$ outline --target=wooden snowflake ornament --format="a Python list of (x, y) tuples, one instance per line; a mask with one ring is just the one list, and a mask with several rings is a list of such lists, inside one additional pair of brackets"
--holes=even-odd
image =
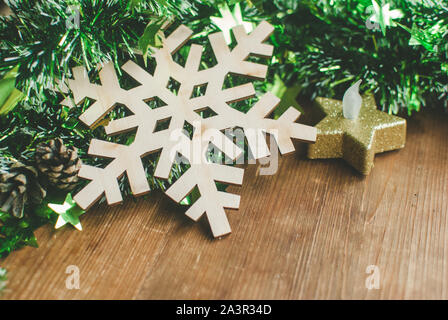
[[(192, 31), (182, 25), (164, 39), (162, 47), (151, 56), (156, 60), (157, 66), (153, 75), (130, 60), (121, 68), (141, 85), (127, 91), (121, 88), (112, 63), (106, 64), (100, 72), (101, 85), (91, 83), (83, 66), (74, 68), (73, 79), (67, 80), (67, 87), (71, 90), (75, 104), (79, 104), (86, 98), (94, 99), (95, 103), (83, 113), (80, 119), (91, 128), (119, 104), (126, 106), (133, 114), (117, 120), (112, 120), (105, 128), (107, 134), (114, 135), (137, 128), (135, 140), (129, 146), (95, 139), (90, 143), (89, 155), (114, 159), (104, 168), (83, 165), (79, 173), (80, 177), (92, 181), (73, 198), (81, 208), (87, 209), (104, 194), (109, 205), (122, 202), (118, 180), (126, 173), (133, 195), (148, 193), (150, 189), (142, 163), (141, 158), (150, 153), (161, 152), (153, 176), (167, 180), (179, 153), (191, 166), (166, 192), (169, 197), (178, 202), (185, 198), (197, 186), (201, 196), (185, 213), (194, 220), (198, 220), (203, 214), (207, 216), (213, 235), (218, 237), (232, 232), (224, 208), (238, 208), (240, 196), (217, 190), (216, 182), (242, 185), (244, 169), (212, 162), (206, 153), (211, 144), (233, 161), (244, 153), (223, 131), (228, 129), (243, 128), (251, 152), (257, 160), (271, 155), (265, 137), (266, 132), (274, 136), (281, 154), (295, 151), (291, 138), (314, 143), (317, 132), (315, 128), (295, 123), (301, 113), (292, 107), (277, 120), (267, 118), (279, 103), (279, 99), (271, 94), (265, 94), (246, 114), (228, 106), (233, 102), (244, 100), (256, 96), (252, 82), (223, 90), (224, 80), (229, 73), (263, 80), (267, 72), (267, 66), (245, 60), (251, 55), (270, 57), (274, 48), (264, 42), (275, 29), (268, 23), (264, 21), (248, 35), (242, 25), (231, 29), (238, 43), (233, 50), (229, 48), (221, 31), (208, 36), (217, 61), (216, 65), (208, 69), (199, 70), (203, 48), (195, 43), (191, 47), (184, 67), (174, 61), (172, 56), (192, 36)], [(156, 98), (166, 102), (165, 106), (152, 109), (144, 102)], [(181, 84), (177, 94), (166, 88), (171, 77)], [(207, 84), (205, 95), (192, 97), (193, 89)], [(204, 119), (196, 112), (208, 108), (217, 115)], [(191, 138), (183, 133), (184, 122), (192, 124), (194, 132)], [(158, 122), (170, 118), (168, 129), (155, 131)], [(67, 98), (61, 104), (71, 106), (72, 102)]]

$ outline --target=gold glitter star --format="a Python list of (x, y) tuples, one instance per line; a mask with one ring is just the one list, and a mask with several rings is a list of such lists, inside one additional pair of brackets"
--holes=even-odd
[(318, 109), (325, 114), (325, 118), (316, 125), (318, 132), (316, 143), (309, 146), (308, 153), (308, 158), (313, 159), (342, 158), (364, 175), (368, 175), (373, 167), (375, 154), (402, 148), (405, 146), (406, 136), (406, 120), (402, 118), (377, 110), (376, 104), (373, 95), (367, 95), (363, 97), (363, 102), (358, 119), (352, 120), (344, 118), (342, 101), (325, 98), (317, 98), (316, 103)]

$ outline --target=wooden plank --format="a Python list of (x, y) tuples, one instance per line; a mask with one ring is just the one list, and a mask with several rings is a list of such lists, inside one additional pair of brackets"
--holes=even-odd
[[(82, 220), (84, 232), (79, 232), (71, 228), (64, 228), (58, 231), (49, 226), (42, 227), (36, 234), (41, 248), (36, 249), (28, 247), (16, 252), (0, 264), (10, 270), (8, 290), (3, 298), (10, 299), (99, 299), (103, 298), (120, 299), (131, 298), (138, 292), (142, 282), (154, 263), (158, 258), (175, 228), (181, 228), (183, 224), (194, 225), (188, 218), (181, 214), (181, 208), (167, 199), (161, 192), (156, 192), (146, 199), (142, 198), (138, 201), (128, 200), (121, 206), (109, 207), (104, 204), (93, 209), (88, 218)], [(76, 265), (80, 271), (80, 290), (66, 290), (66, 280), (69, 275), (65, 273), (69, 265)]]
[[(365, 179), (342, 160), (306, 160), (303, 144), (295, 143), (300, 152), (281, 158), (276, 176), (261, 176), (257, 174), (258, 166), (251, 166), (246, 170), (243, 187), (231, 187), (228, 192), (241, 194), (240, 210), (227, 210), (233, 233), (220, 240), (214, 240), (204, 216), (197, 225), (184, 216), (184, 209), (172, 203), (164, 194), (154, 193), (135, 202), (128, 200), (124, 205), (111, 208), (99, 206), (81, 217), (84, 231), (78, 232), (68, 227), (55, 232), (50, 226), (38, 230), (39, 249), (27, 248), (14, 253), (0, 263), (9, 270), (9, 291), (2, 297), (6, 299), (103, 299), (240, 299), (448, 299), (448, 143), (448, 115), (432, 111), (414, 116), (408, 123), (408, 142), (404, 150), (377, 155), (372, 173)], [(72, 264), (80, 267), (80, 290), (65, 289), (66, 267)], [(365, 285), (368, 265), (376, 265), (380, 272), (380, 290), (368, 290)]]

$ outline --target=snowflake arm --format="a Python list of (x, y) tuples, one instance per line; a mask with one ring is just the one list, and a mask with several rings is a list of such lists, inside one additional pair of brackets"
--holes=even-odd
[(240, 197), (238, 195), (217, 191), (216, 182), (220, 182), (232, 184), (241, 185), (243, 180), (244, 170), (239, 168), (209, 163), (207, 166), (201, 165), (194, 165), (171, 186), (165, 193), (175, 201), (179, 202), (187, 196), (196, 185), (201, 195), (201, 196), (186, 212), (187, 216), (196, 221), (205, 213), (209, 221), (212, 232), (215, 237), (219, 237), (230, 233), (231, 229), (224, 208), (229, 208), (238, 209)]

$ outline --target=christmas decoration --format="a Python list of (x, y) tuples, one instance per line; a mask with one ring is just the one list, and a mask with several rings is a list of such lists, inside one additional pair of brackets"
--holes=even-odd
[(36, 151), (36, 161), (39, 171), (48, 181), (52, 187), (55, 187), (61, 190), (72, 190), (76, 185), (78, 181), (77, 175), (81, 166), (82, 161), (78, 156), (77, 149), (73, 147), (66, 147), (63, 143), (62, 139), (58, 138), (49, 141), (48, 143), (42, 143), (37, 146)]
[(379, 25), (384, 35), (386, 34), (386, 27), (391, 26), (396, 26), (393, 20), (398, 19), (403, 17), (403, 14), (401, 10), (390, 10), (390, 3), (385, 4), (381, 6), (374, 0), (372, 0), (372, 5), (374, 13), (368, 19), (370, 23)]
[(235, 4), (232, 12), (229, 7), (227, 3), (223, 3), (219, 8), (219, 11), (222, 17), (217, 17), (213, 16), (209, 18), (223, 33), (227, 44), (231, 44), (232, 40), (231, 35), (231, 29), (239, 25), (242, 25), (247, 33), (250, 33), (253, 29), (252, 23), (243, 20), (240, 4), (238, 3)]
[(316, 106), (321, 112), (325, 114), (325, 118), (316, 125), (318, 132), (316, 143), (309, 146), (308, 157), (312, 159), (342, 158), (364, 175), (368, 175), (373, 167), (375, 154), (397, 149), (404, 148), (406, 137), (406, 120), (377, 110), (373, 95), (368, 95), (361, 99), (357, 90), (361, 82), (358, 82), (346, 92), (343, 102), (325, 98), (318, 98)]
[(29, 203), (32, 204), (40, 204), (46, 194), (46, 192), (40, 185), (37, 179), (37, 171), (33, 167), (27, 166), (19, 162), (14, 162), (6, 172), (0, 172), (0, 210), (9, 213), (18, 218), (23, 217), (25, 204)]
[[(264, 14), (260, 16), (277, 26), (274, 43), (276, 47), (276, 55), (277, 61), (271, 68), (289, 87), (296, 83), (302, 86), (301, 95), (313, 99), (319, 96), (332, 98), (342, 96), (345, 90), (344, 84), (360, 78), (366, 79), (361, 90), (373, 93), (381, 110), (396, 114), (402, 110), (409, 114), (420, 111), (424, 106), (441, 106), (448, 107), (447, 91), (448, 75), (448, 8), (445, 2), (437, 0), (422, 1), (396, 0), (373, 1), (369, 0), (344, 0), (298, 1), (278, 0), (270, 4), (264, 0)], [(243, 16), (249, 14), (243, 10)], [(378, 23), (378, 28), (371, 24)]]
[[(128, 145), (134, 141), (135, 133), (129, 132), (114, 136), (107, 136), (103, 128), (108, 122), (129, 115), (120, 105), (89, 129), (77, 118), (94, 102), (87, 99), (77, 108), (60, 108), (61, 96), (53, 91), (56, 79), (73, 78), (72, 67), (84, 65), (95, 83), (97, 74), (97, 66), (112, 61), (122, 88), (133, 88), (136, 82), (118, 68), (129, 60), (141, 61), (136, 55), (139, 51), (148, 58), (161, 44), (161, 29), (166, 21), (173, 21), (172, 30), (181, 22), (193, 30), (195, 43), (205, 45), (209, 34), (221, 30), (227, 34), (226, 27), (220, 25), (231, 12), (234, 22), (253, 26), (267, 19), (276, 29), (270, 39), (274, 49), (266, 82), (253, 82), (257, 93), (270, 91), (288, 101), (298, 92), (305, 97), (339, 97), (343, 95), (346, 83), (361, 78), (365, 79), (361, 90), (375, 95), (379, 108), (393, 114), (403, 110), (411, 114), (427, 106), (448, 105), (447, 93), (448, 73), (448, 8), (442, 1), (379, 0), (303, 1), (277, 0), (238, 1), (156, 0), (67, 1), (59, 0), (5, 0), (11, 9), (9, 17), (0, 17), (0, 79), (9, 79), (0, 83), (0, 97), (8, 97), (1, 108), (0, 123), (0, 169), (7, 170), (6, 161), (17, 161), (36, 167), (35, 152), (37, 145), (50, 139), (60, 138), (77, 148), (83, 163), (103, 167), (107, 166), (109, 159), (85, 157), (92, 138)], [(52, 187), (40, 206), (28, 206), (25, 216), (20, 219), (0, 210), (0, 257), (25, 245), (37, 245), (32, 231), (45, 223), (53, 223), (57, 215), (47, 206), (48, 202), (59, 203), (64, 199), (53, 200), (58, 191)], [(174, 164), (168, 180), (156, 178), (154, 174), (158, 161), (158, 153), (146, 155), (143, 162), (144, 171), (151, 190), (159, 188), (165, 190), (188, 169), (188, 165)], [(212, 50), (204, 50), (200, 67), (204, 69), (217, 64)], [(181, 47), (173, 57), (174, 61), (184, 66), (189, 47)], [(254, 103), (252, 98), (231, 105), (238, 111), (247, 112)], [(119, 179), (119, 190), (125, 198), (131, 191), (125, 179)], [(283, 108), (295, 104), (282, 102), (271, 116), (277, 120), (282, 114)], [(185, 198), (181, 203), (190, 204), (200, 196), (195, 188), (194, 194)], [(226, 79), (226, 85), (237, 86), (244, 83), (237, 77)], [(85, 180), (79, 180), (72, 193), (76, 193), (84, 186)], [(208, 110), (198, 112), (206, 117)], [(79, 16), (79, 23), (70, 23)]]
[[(8, 70), (20, 64), (17, 88), (33, 99), (34, 107), (49, 99), (45, 89), (53, 87), (55, 79), (70, 76), (70, 64), (83, 62), (89, 72), (98, 64), (113, 60), (116, 68), (130, 58), (134, 58), (137, 47), (145, 53), (151, 45), (157, 46), (160, 42), (157, 35), (166, 17), (176, 17), (193, 29), (199, 42), (216, 29), (211, 22), (235, 21), (247, 25), (267, 20), (277, 28), (272, 40), (275, 47), (275, 57), (271, 66), (269, 80), (276, 74), (290, 87), (296, 84), (303, 86), (302, 94), (313, 99), (318, 96), (333, 97), (342, 95), (344, 91), (342, 84), (357, 78), (367, 79), (362, 89), (374, 93), (381, 109), (395, 113), (402, 109), (410, 113), (421, 110), (424, 105), (447, 104), (448, 8), (439, 0), (418, 1), (404, 0), (386, 0), (380, 1), (362, 0), (320, 1), (260, 0), (255, 4), (248, 0), (225, 1), (167, 0), (162, 3), (154, 0), (147, 1), (137, 0), (99, 2), (90, 0), (77, 2), (81, 18), (80, 27), (67, 30), (66, 23), (72, 13), (68, 8), (71, 2), (59, 0), (37, 1), (25, 0), (8, 3), (15, 15), (8, 18), (1, 18), (0, 28), (5, 47), (0, 51), (0, 70)], [(379, 28), (368, 28), (369, 23), (378, 24)], [(387, 32), (385, 36), (382, 32), (383, 26)], [(205, 57), (212, 55), (206, 52)]]
[(42, 205), (34, 205), (28, 207), (25, 215), (21, 218), (17, 218), (7, 213), (0, 210), (0, 259), (6, 256), (11, 252), (26, 246), (37, 247), (37, 241), (33, 231), (45, 224), (51, 223), (54, 218), (51, 210), (47, 207), (48, 210)]
[(85, 211), (78, 207), (76, 203), (74, 202), (70, 193), (68, 193), (65, 199), (63, 204), (59, 204), (49, 203), (47, 206), (59, 215), (54, 229), (58, 229), (68, 223), (72, 225), (80, 231), (82, 231), (82, 227), (78, 217), (85, 213)]
[[(155, 51), (154, 56), (157, 66), (153, 76), (132, 61), (128, 62), (121, 68), (142, 85), (129, 90), (121, 89), (112, 63), (106, 64), (100, 72), (101, 85), (91, 83), (83, 67), (73, 68), (74, 79), (68, 79), (67, 84), (73, 94), (75, 105), (87, 98), (96, 100), (79, 118), (87, 125), (92, 127), (118, 104), (126, 105), (133, 114), (111, 122), (105, 127), (106, 133), (111, 135), (138, 128), (134, 142), (128, 146), (95, 139), (90, 143), (89, 154), (115, 159), (104, 169), (83, 164), (79, 173), (81, 177), (92, 181), (73, 198), (81, 208), (87, 209), (104, 193), (109, 204), (115, 204), (122, 201), (117, 179), (126, 172), (133, 195), (145, 194), (150, 190), (141, 160), (142, 156), (162, 149), (154, 175), (163, 179), (168, 179), (176, 154), (181, 154), (191, 166), (165, 193), (177, 202), (182, 201), (196, 185), (201, 195), (185, 214), (194, 220), (198, 220), (205, 212), (215, 238), (231, 232), (224, 208), (239, 208), (239, 196), (227, 194), (217, 189), (216, 182), (242, 184), (243, 169), (213, 163), (206, 155), (211, 143), (232, 161), (243, 153), (221, 130), (243, 127), (252, 154), (256, 160), (270, 155), (263, 133), (272, 133), (282, 154), (294, 151), (291, 137), (313, 143), (317, 134), (314, 128), (294, 123), (301, 113), (291, 107), (277, 120), (265, 118), (277, 107), (279, 99), (271, 94), (265, 94), (246, 114), (234, 109), (227, 104), (253, 97), (256, 91), (251, 83), (222, 89), (228, 73), (261, 79), (266, 75), (267, 67), (258, 63), (244, 61), (249, 55), (269, 57), (272, 53), (272, 46), (263, 43), (274, 29), (269, 23), (263, 22), (248, 35), (242, 25), (231, 29), (237, 41), (236, 47), (230, 52), (222, 32), (210, 34), (209, 39), (217, 61), (216, 66), (203, 70), (199, 70), (203, 48), (198, 45), (192, 45), (184, 67), (173, 61), (172, 55), (183, 46), (192, 34), (191, 30), (182, 25), (163, 40), (163, 47)], [(156, 98), (163, 100), (167, 105), (150, 110), (145, 102)], [(186, 122), (193, 126), (192, 139), (183, 133), (173, 140), (173, 135), (181, 133)], [(172, 92), (166, 88), (171, 78), (181, 83), (178, 92)], [(157, 131), (157, 123), (170, 118), (168, 129)], [(206, 109), (212, 110), (216, 115), (204, 119), (197, 113)], [(206, 86), (205, 94), (193, 98), (195, 87)], [(72, 101), (67, 97), (61, 104), (72, 107)]]

